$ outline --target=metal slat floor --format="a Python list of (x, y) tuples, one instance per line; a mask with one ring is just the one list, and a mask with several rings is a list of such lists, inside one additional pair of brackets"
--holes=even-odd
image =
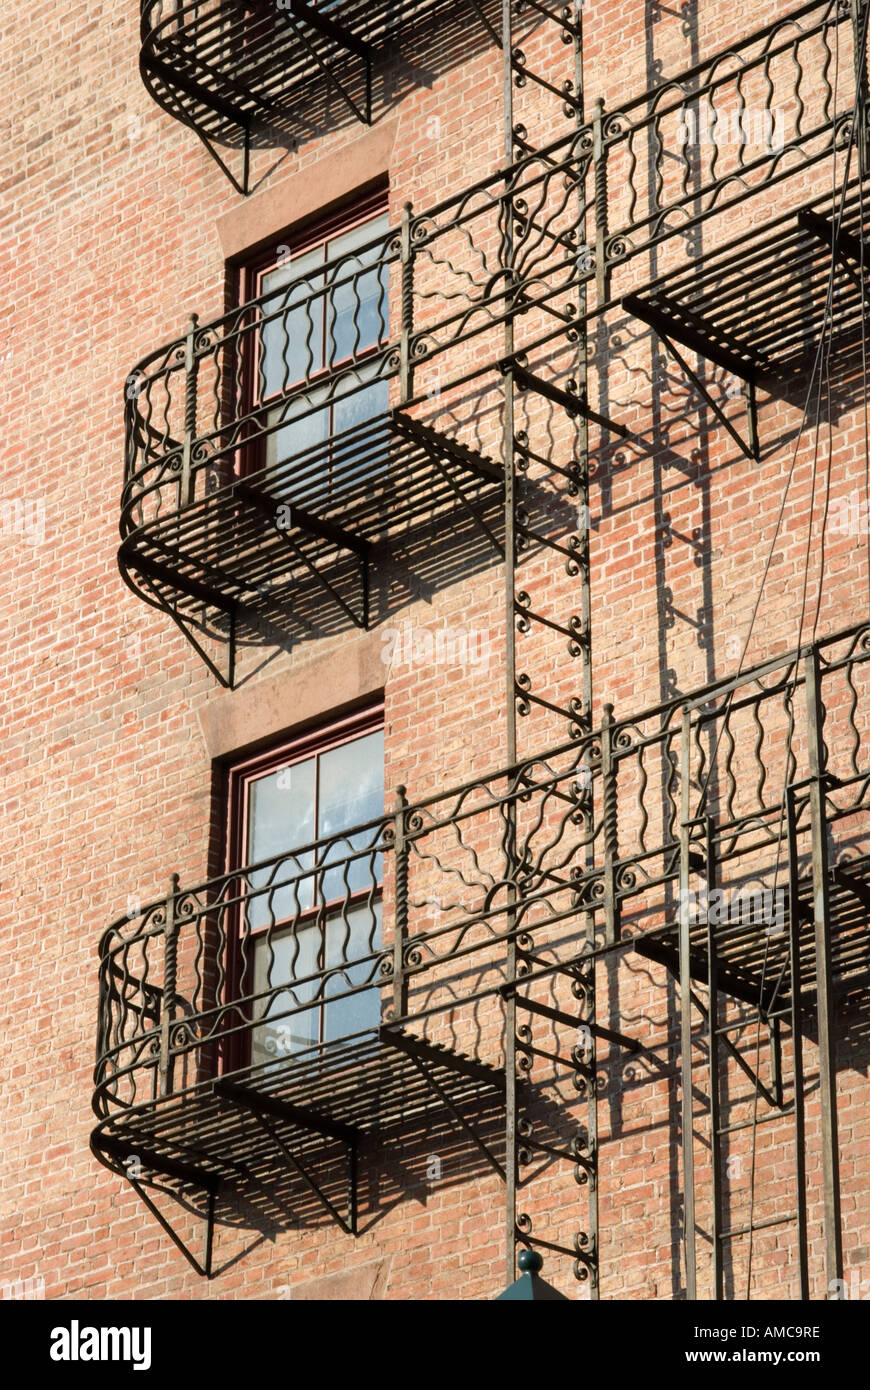
[[(789, 1006), (792, 996), (788, 923), (791, 909), (788, 887), (783, 885), (783, 924), (774, 923), (772, 931), (762, 922), (718, 923), (713, 927), (720, 991), (766, 1012), (770, 1009), (783, 1010)], [(834, 987), (846, 988), (863, 978), (870, 979), (870, 858), (864, 857), (829, 868), (829, 884), (831, 927), (831, 971)], [(812, 998), (816, 986), (813, 911), (813, 887), (811, 879), (801, 879), (798, 894), (801, 997)], [(634, 942), (634, 950), (643, 957), (663, 963), (673, 974), (679, 975), (678, 925), (670, 931)], [(690, 972), (693, 979), (705, 985), (708, 980), (707, 923), (695, 923), (691, 927)]]
[(146, 1102), (106, 1117), (94, 1133), (94, 1149), (117, 1162), (107, 1165), (124, 1174), (125, 1154), (136, 1154), (144, 1169), (208, 1188), (226, 1180), (264, 1176), (281, 1159), (268, 1127), (257, 1122), (259, 1115), (274, 1123), (285, 1146), (302, 1162), (321, 1159), (334, 1164), (337, 1150), (389, 1127), (409, 1126), (459, 1105), (466, 1113), (505, 1094), (503, 1071), (397, 1029), (385, 1027), (350, 1042), (327, 1047), (318, 1053), (203, 1081), (189, 1087), (183, 1094)]

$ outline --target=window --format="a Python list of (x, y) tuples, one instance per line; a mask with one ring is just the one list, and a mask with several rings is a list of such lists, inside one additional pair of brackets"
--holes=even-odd
[[(331, 494), (381, 470), (383, 457), (345, 459), (340, 442), (362, 425), (386, 413), (388, 406), (388, 380), (378, 378), (380, 359), (376, 352), (389, 336), (386, 191), (382, 189), (305, 229), (281, 239), (269, 254), (244, 267), (239, 281), (242, 303), (256, 303), (255, 333), (246, 376), (250, 407), (257, 414), (258, 429), (266, 431), (265, 450), (255, 458), (255, 468), (267, 467), (283, 496), (325, 483)], [(287, 463), (294, 463), (295, 483), (289, 484)]]
[(268, 1020), (252, 1029), (250, 1057), (234, 1061), (269, 1066), (282, 1057), (376, 1026), (381, 1015), (376, 962), (369, 958), (380, 948), (382, 866), (375, 831), (347, 832), (383, 814), (383, 709), (381, 705), (231, 767), (229, 777), (229, 869), (242, 871), (234, 959), (228, 971), (235, 997), (250, 1001), (249, 1018)]

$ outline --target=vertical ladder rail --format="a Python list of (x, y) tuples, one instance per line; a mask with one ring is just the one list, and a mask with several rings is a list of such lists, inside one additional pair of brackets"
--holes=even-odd
[(788, 786), (786, 795), (789, 889), (789, 933), (790, 1007), (794, 1076), (795, 1196), (796, 1200), (798, 1263), (800, 1300), (809, 1300), (805, 1122), (800, 953), (800, 907), (798, 895), (798, 865), (797, 816), (794, 787)]
[(828, 1290), (842, 1278), (843, 1267), (836, 1081), (836, 1053), (833, 1021), (831, 937), (826, 806), (826, 752), (823, 735), (824, 714), (821, 697), (818, 652), (812, 651), (805, 657), (805, 683), (808, 729), (809, 794), (812, 850), (813, 913), (817, 1008), (825, 1253), (825, 1264)]
[(691, 928), (689, 911), (691, 832), (690, 780), (691, 768), (690, 742), (692, 730), (690, 707), (684, 705), (682, 713), (681, 736), (681, 812), (680, 835), (679, 920), (680, 1024), (682, 1157), (684, 1199), (684, 1239), (686, 1290), (687, 1300), (694, 1301), (697, 1295), (696, 1276), (695, 1199), (692, 1073), (692, 1013), (690, 955)]
[[(506, 762), (513, 768), (517, 757), (516, 718), (517, 689), (516, 684), (515, 597), (516, 535), (516, 477), (513, 367), (509, 365), (504, 375), (503, 442), (505, 556), (504, 588), (505, 628)], [(518, 1156), (517, 1107), (517, 1010), (515, 990), (510, 990), (505, 997), (505, 1081), (506, 1275), (508, 1285), (516, 1278)], [(501, 13), (503, 102), (503, 145), (505, 165), (509, 167), (513, 158), (512, 0), (502, 0)], [(505, 809), (508, 859), (506, 876), (509, 880), (507, 918), (508, 940), (505, 965), (508, 982), (517, 980), (516, 910), (515, 859), (516, 803), (510, 799)], [(507, 281), (513, 287), (513, 208), (508, 195), (503, 208), (505, 223), (503, 230), (504, 261)], [(506, 358), (510, 364), (516, 344), (512, 314), (505, 315), (504, 344)]]

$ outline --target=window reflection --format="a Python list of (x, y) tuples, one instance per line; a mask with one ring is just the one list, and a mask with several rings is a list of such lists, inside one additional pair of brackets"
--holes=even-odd
[[(298, 498), (313, 488), (322, 493), (324, 480), (331, 495), (348, 483), (339, 474), (329, 440), (385, 414), (389, 403), (388, 381), (377, 379), (381, 364), (372, 352), (389, 334), (388, 265), (377, 263), (384, 254), (384, 238), (389, 228), (387, 214), (381, 214), (289, 259), (261, 277), (261, 292), (267, 297), (263, 304), (257, 393), (262, 401), (298, 390), (300, 394), (269, 411), (265, 466), (275, 477), (278, 495)], [(376, 476), (387, 464), (383, 449), (368, 457), (364, 477)], [(298, 466), (307, 451), (319, 451), (309, 472), (300, 478)], [(338, 383), (317, 380), (325, 374), (341, 369), (344, 374)], [(293, 472), (292, 487), (285, 474)]]
[[(382, 855), (365, 847), (373, 840), (373, 830), (351, 833), (358, 824), (376, 820), (383, 813), (383, 729), (377, 729), (252, 776), (245, 783), (244, 803), (245, 845), (248, 865), (271, 858), (272, 863), (249, 871), (244, 911), (243, 988), (257, 995), (257, 1016), (274, 1021), (253, 1029), (251, 1061), (263, 1065), (311, 1046), (378, 1025), (381, 999), (376, 986), (348, 996), (347, 990), (364, 983), (373, 970), (372, 962), (352, 964), (380, 948)], [(316, 853), (299, 847), (324, 840)]]

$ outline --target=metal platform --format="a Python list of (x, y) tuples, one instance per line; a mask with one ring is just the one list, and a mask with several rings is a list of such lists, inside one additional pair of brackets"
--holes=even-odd
[(829, 195), (728, 244), (683, 271), (659, 279), (641, 293), (628, 294), (622, 301), (623, 309), (650, 325), (673, 352), (676, 343), (742, 380), (754, 391), (757, 385), (774, 394), (787, 394), (790, 382), (801, 379), (815, 357), (824, 332), (837, 340), (840, 356), (862, 338), (862, 278), (870, 258), (870, 181), (853, 180), (842, 201)]
[[(197, 1272), (210, 1276), (216, 1202), (225, 1185), (231, 1185), (238, 1209), (240, 1197), (256, 1205), (257, 1194), (286, 1211), (327, 1213), (348, 1234), (358, 1234), (358, 1169), (361, 1144), (369, 1137), (426, 1122), (427, 1132), (437, 1115), (463, 1130), (466, 1138), (503, 1179), (505, 1169), (474, 1128), (474, 1120), (489, 1104), (499, 1115), (504, 1107), (505, 1072), (385, 1024), (373, 1033), (198, 1083), (189, 1088), (104, 1118), (92, 1135), (91, 1149), (104, 1165), (128, 1179)], [(147, 1188), (168, 1190), (178, 1203), (207, 1220), (205, 1261), (201, 1265), (155, 1203)]]
[[(791, 1010), (795, 983), (799, 982), (802, 1002), (812, 1003), (817, 988), (812, 879), (800, 879), (796, 899), (795, 974), (792, 970), (791, 899), (786, 873), (782, 891), (782, 912), (770, 923), (743, 918), (738, 924), (697, 921), (690, 928), (689, 974), (692, 980), (706, 985), (709, 979), (711, 942), (715, 957), (715, 971), (720, 992), (761, 1010), (762, 1016)], [(870, 858), (860, 858), (828, 869), (831, 934), (830, 966), (833, 987), (849, 988), (860, 980), (870, 982)], [(634, 942), (634, 950), (644, 957), (662, 964), (679, 979), (679, 929), (677, 925), (667, 934), (656, 933)]]
[(504, 495), (503, 470), (489, 459), (395, 409), (352, 428), (280, 464), (235, 477), (187, 505), (176, 506), (177, 485), (170, 473), (161, 487), (168, 489), (167, 500), (145, 524), (136, 525), (139, 497), (131, 488), (125, 498), (118, 566), (134, 593), (169, 612), (179, 624), (202, 624), (204, 610), (224, 615), (231, 644), (258, 628), (258, 613), (279, 623), (289, 609), (297, 609), (312, 589), (356, 628), (369, 627), (369, 588), (373, 562), (403, 542), (422, 524), (447, 526), (458, 515), (484, 531), (487, 542), (499, 550), (501, 543), (481, 518), (481, 511)]
[[(194, 129), (240, 193), (250, 192), (249, 154), (253, 148), (281, 145), (294, 147), (334, 124), (337, 112), (367, 125), (373, 120), (373, 85), (376, 63), (390, 57), (399, 38), (422, 28), (430, 32), (427, 47), (437, 44), (446, 18), (456, 11), (466, 27), (478, 15), (491, 28), (476, 0), (414, 0), (401, 4), (388, 0), (226, 0), (215, 3), (199, 0), (142, 0), (140, 73), (151, 96), (169, 115)], [(229, 168), (218, 147), (243, 149), (244, 162), (240, 178)]]

